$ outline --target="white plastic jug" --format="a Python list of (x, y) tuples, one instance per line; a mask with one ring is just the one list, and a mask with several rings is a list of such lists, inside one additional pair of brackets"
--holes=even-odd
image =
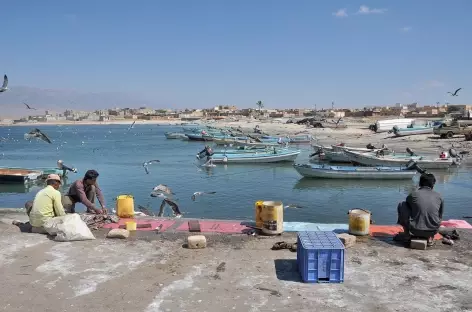
[(348, 213), (349, 217), (349, 232), (350, 234), (362, 236), (369, 235), (370, 231), (371, 216), (371, 212), (367, 210), (358, 208), (350, 210)]

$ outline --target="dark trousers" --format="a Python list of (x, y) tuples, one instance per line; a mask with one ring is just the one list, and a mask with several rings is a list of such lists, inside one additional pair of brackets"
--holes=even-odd
[[(78, 203), (72, 197), (67, 195), (63, 195), (62, 198), (62, 202), (64, 209), (66, 213), (75, 213), (75, 203)], [(85, 193), (88, 200), (92, 203), (96, 202), (95, 201), (96, 194), (96, 190), (94, 185), (93, 185), (86, 187)], [(91, 211), (87, 208), (87, 213), (93, 213), (95, 212)]]

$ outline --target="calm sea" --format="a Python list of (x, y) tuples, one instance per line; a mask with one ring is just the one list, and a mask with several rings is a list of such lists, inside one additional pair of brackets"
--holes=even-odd
[[(364, 208), (372, 211), (374, 220), (378, 223), (389, 224), (396, 222), (396, 208), (399, 201), (403, 200), (417, 182), (417, 178), (412, 181), (351, 181), (302, 179), (290, 164), (230, 165), (201, 170), (195, 165), (195, 154), (203, 148), (203, 143), (177, 140), (167, 140), (163, 133), (167, 131), (180, 131), (179, 127), (148, 125), (138, 125), (129, 131), (126, 125), (68, 126), (39, 126), (53, 140), (53, 144), (35, 140), (31, 142), (24, 140), (24, 134), (33, 127), (0, 127), (0, 144), (0, 167), (23, 167), (27, 168), (54, 167), (58, 159), (62, 159), (66, 165), (78, 168), (78, 173), (69, 175), (68, 184), (82, 177), (86, 170), (95, 169), (100, 173), (99, 184), (104, 193), (109, 208), (115, 205), (114, 198), (120, 194), (133, 194), (136, 205), (150, 206), (156, 212), (159, 208), (161, 200), (148, 196), (153, 187), (159, 184), (167, 184), (176, 193), (175, 197), (186, 217), (226, 219), (254, 219), (254, 203), (258, 200), (281, 200), (285, 205), (292, 204), (303, 206), (299, 209), (285, 209), (284, 221), (320, 222), (331, 223), (347, 223), (347, 210), (354, 208)], [(435, 172), (438, 182), (436, 189), (445, 198), (445, 218), (458, 218), (471, 214), (472, 182), (469, 165), (465, 164), (460, 168), (442, 172)], [(9, 185), (0, 185), (0, 207), (23, 207), (25, 201), (32, 199), (41, 186), (37, 186), (26, 189)], [(307, 146), (299, 146), (302, 151), (296, 162), (306, 162), (311, 151)], [(159, 159), (161, 163), (149, 166), (150, 174), (146, 174), (141, 163), (153, 159)], [(216, 191), (213, 195), (200, 196), (194, 203), (190, 196), (196, 191)]]

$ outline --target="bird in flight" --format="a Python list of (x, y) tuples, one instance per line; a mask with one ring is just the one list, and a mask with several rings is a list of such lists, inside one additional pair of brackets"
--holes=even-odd
[(39, 130), (39, 129), (36, 128), (27, 133), (28, 138), (37, 138), (46, 142), (50, 144), (52, 144), (52, 143), (48, 136)]
[(0, 93), (3, 92), (7, 91), (8, 90), (7, 85), (8, 87), (8, 78), (6, 74), (4, 76), (4, 80), (2, 86), (0, 88)]
[(136, 122), (137, 121), (133, 121), (133, 122), (129, 128), (128, 127), (128, 131), (129, 131), (134, 128), (134, 126)]
[(214, 194), (217, 192), (196, 192), (192, 195), (191, 199), (193, 200), (191, 201), (195, 201), (197, 196), (200, 196), (206, 194)]
[(458, 89), (453, 92), (454, 93), (450, 92), (446, 92), (449, 94), (451, 94), (451, 96), (458, 96), (458, 94), (457, 93), (463, 88), (458, 88)]
[(146, 174), (149, 174), (149, 171), (148, 166), (152, 164), (160, 162), (159, 160), (148, 160), (150, 161), (143, 162), (142, 166), (144, 167)]
[(158, 186), (154, 187), (150, 195), (152, 197), (157, 197), (165, 199), (169, 198), (168, 197), (167, 195), (171, 196), (176, 194), (172, 192), (172, 191), (167, 185), (163, 184), (159, 184)]
[(32, 110), (36, 110), (36, 108), (34, 108), (28, 105), (27, 103), (23, 102), (23, 104), (28, 108), (26, 109)]

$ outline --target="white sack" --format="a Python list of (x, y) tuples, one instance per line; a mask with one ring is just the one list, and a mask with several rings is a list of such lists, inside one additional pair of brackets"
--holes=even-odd
[(68, 214), (64, 216), (52, 218), (46, 221), (43, 226), (46, 231), (51, 235), (56, 236), (55, 239), (57, 241), (70, 241), (91, 240), (96, 239), (84, 221), (80, 217), (78, 214), (74, 213), (75, 214)]

